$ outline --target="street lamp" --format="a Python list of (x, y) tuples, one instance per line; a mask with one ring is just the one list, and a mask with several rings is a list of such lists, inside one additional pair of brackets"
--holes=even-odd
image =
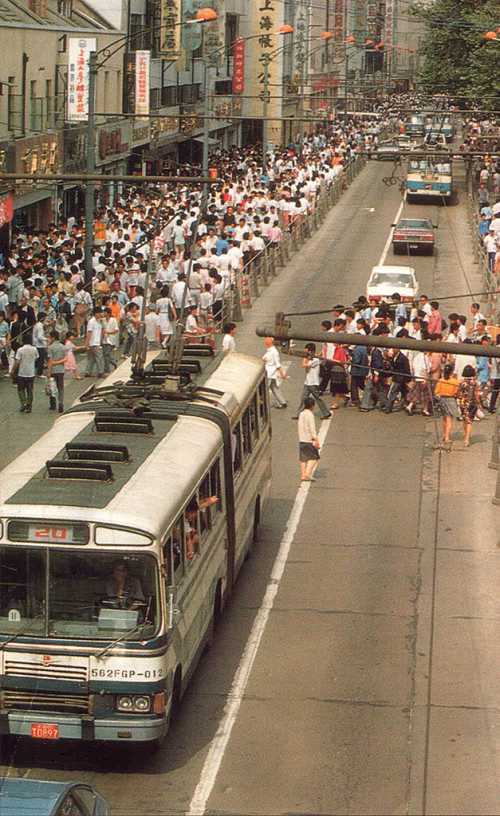
[[(105, 63), (127, 43), (146, 33), (155, 32), (168, 26), (163, 25), (142, 29), (132, 35), (124, 35), (98, 51), (90, 51), (88, 59), (88, 98), (86, 160), (86, 172), (89, 176), (95, 173), (95, 113), (97, 72)], [(85, 238), (84, 247), (85, 269), (85, 282), (87, 286), (91, 284), (93, 276), (92, 253), (94, 241), (95, 189), (95, 183), (87, 180), (85, 191)], [(181, 26), (209, 22), (217, 19), (217, 14), (212, 8), (202, 8), (197, 11), (194, 19), (176, 23), (175, 26)], [(98, 60), (102, 55), (103, 59)]]

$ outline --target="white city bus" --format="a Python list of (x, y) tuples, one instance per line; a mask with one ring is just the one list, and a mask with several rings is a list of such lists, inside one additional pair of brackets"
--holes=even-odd
[(271, 474), (270, 417), (264, 368), (260, 360), (233, 352), (220, 361), (188, 347), (181, 365), (182, 389), (170, 394), (164, 386), (166, 363), (158, 356), (146, 370), (146, 384), (111, 385), (115, 375), (56, 421), (52, 429), (2, 472), (0, 486), (0, 733), (46, 739), (133, 741), (158, 743), (166, 734), (173, 705), (179, 701), (254, 539), (269, 490)]

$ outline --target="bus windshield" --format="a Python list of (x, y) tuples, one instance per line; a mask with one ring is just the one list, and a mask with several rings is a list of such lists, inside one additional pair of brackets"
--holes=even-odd
[(70, 638), (113, 639), (136, 627), (141, 629), (140, 639), (152, 637), (157, 630), (159, 621), (158, 576), (156, 561), (152, 556), (98, 552), (94, 550), (50, 550), (44, 547), (9, 547), (0, 547), (0, 633), (12, 638), (26, 634), (57, 638)]

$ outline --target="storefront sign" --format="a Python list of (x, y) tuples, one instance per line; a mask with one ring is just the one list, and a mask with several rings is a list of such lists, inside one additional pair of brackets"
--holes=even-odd
[(129, 121), (123, 121), (121, 122), (99, 126), (97, 132), (96, 161), (96, 166), (118, 161), (122, 160), (128, 157), (131, 145), (131, 130)]
[(151, 121), (151, 140), (152, 146), (156, 147), (163, 142), (166, 142), (180, 133), (180, 121), (178, 115), (166, 115), (165, 118), (156, 118)]
[(233, 94), (241, 94), (244, 90), (245, 49), (245, 42), (243, 38), (238, 38), (233, 45), (233, 67), (232, 90)]
[(150, 105), (150, 91), (149, 87), (150, 83), (150, 51), (146, 50), (139, 50), (135, 52), (135, 113), (139, 116), (148, 116)]
[(45, 134), (16, 141), (12, 147), (14, 172), (21, 173), (36, 174), (40, 176), (59, 172), (62, 155), (60, 147), (60, 133), (55, 134)]
[(160, 0), (161, 5), (160, 44), (159, 51), (162, 57), (169, 60), (175, 60), (179, 58), (181, 51), (180, 45), (181, 19), (181, 0)]
[(137, 147), (149, 143), (151, 136), (151, 130), (149, 122), (139, 121), (133, 123), (131, 131), (131, 147)]
[(89, 76), (89, 53), (96, 50), (96, 38), (70, 38), (68, 45), (68, 93), (67, 118), (68, 122), (86, 121), (88, 114)]
[(0, 228), (1, 228), (12, 221), (14, 213), (14, 198), (12, 193), (8, 193), (0, 196)]

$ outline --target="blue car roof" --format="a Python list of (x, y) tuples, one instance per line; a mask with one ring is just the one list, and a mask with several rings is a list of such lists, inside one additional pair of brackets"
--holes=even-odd
[(62, 797), (78, 783), (69, 783), (9, 778), (0, 778), (0, 816), (52, 816)]

